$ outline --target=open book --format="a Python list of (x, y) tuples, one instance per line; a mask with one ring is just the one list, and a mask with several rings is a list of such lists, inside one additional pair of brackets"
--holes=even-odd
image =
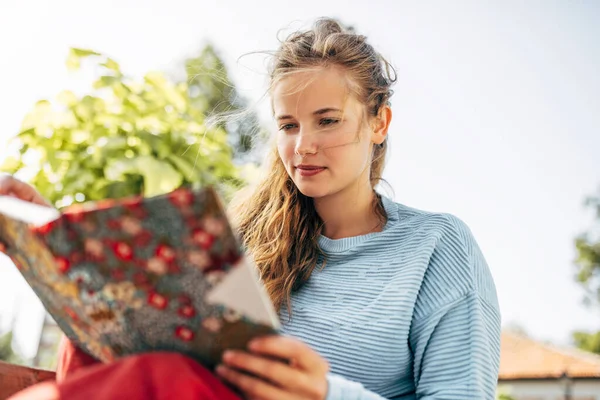
[(0, 250), (9, 256), (65, 334), (86, 352), (105, 362), (130, 354), (152, 351), (175, 351), (191, 356), (209, 368), (218, 363), (224, 350), (244, 348), (252, 337), (278, 332), (279, 324), (277, 314), (253, 266), (244, 253), (228, 222), (223, 206), (214, 189), (209, 187), (195, 191), (183, 187), (169, 194), (148, 198), (139, 197), (117, 200), (106, 200), (67, 207), (61, 212), (5, 196), (0, 196)]

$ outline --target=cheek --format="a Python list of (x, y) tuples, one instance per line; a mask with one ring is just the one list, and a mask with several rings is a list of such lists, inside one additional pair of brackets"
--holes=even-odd
[(360, 168), (364, 167), (364, 164), (369, 162), (370, 158), (370, 143), (363, 141), (351, 144), (347, 146), (336, 148), (326, 152), (329, 159), (343, 165), (349, 169)]
[(293, 159), (294, 155), (294, 145), (291, 143), (284, 141), (278, 141), (277, 144), (277, 149), (279, 156), (286, 165), (289, 161)]

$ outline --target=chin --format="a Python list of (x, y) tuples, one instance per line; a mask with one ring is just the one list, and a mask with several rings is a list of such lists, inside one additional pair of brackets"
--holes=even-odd
[(335, 192), (331, 186), (332, 185), (315, 184), (302, 182), (299, 184), (295, 184), (298, 189), (304, 196), (315, 199), (323, 198), (328, 196)]
[(304, 196), (316, 199), (317, 198), (321, 198), (326, 196), (330, 194), (330, 191), (325, 189), (322, 185), (318, 185), (301, 183), (300, 185), (296, 184), (296, 186), (298, 189)]

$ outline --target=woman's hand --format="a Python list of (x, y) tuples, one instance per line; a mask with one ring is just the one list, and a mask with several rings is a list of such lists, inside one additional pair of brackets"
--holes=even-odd
[[(244, 394), (246, 399), (275, 400), (292, 400), (309, 399), (322, 400), (326, 398), (328, 387), (326, 376), (329, 370), (328, 362), (308, 346), (299, 340), (282, 336), (268, 336), (253, 340), (249, 345), (249, 352), (239, 351), (226, 351), (223, 357), (223, 365), (217, 366), (217, 374)], [(289, 360), (288, 364), (279, 360)]]
[(15, 197), (25, 201), (48, 207), (52, 207), (50, 203), (43, 198), (32, 186), (15, 178), (11, 175), (2, 173), (0, 176), (0, 195), (6, 195)]

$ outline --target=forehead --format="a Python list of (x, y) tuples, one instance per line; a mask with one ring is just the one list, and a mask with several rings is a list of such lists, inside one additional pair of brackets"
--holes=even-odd
[(276, 116), (282, 114), (300, 116), (311, 113), (322, 108), (332, 108), (347, 109), (356, 105), (357, 101), (350, 91), (346, 74), (338, 68), (321, 68), (317, 70), (303, 71), (292, 74), (284, 78), (276, 84), (272, 91), (273, 111)]

